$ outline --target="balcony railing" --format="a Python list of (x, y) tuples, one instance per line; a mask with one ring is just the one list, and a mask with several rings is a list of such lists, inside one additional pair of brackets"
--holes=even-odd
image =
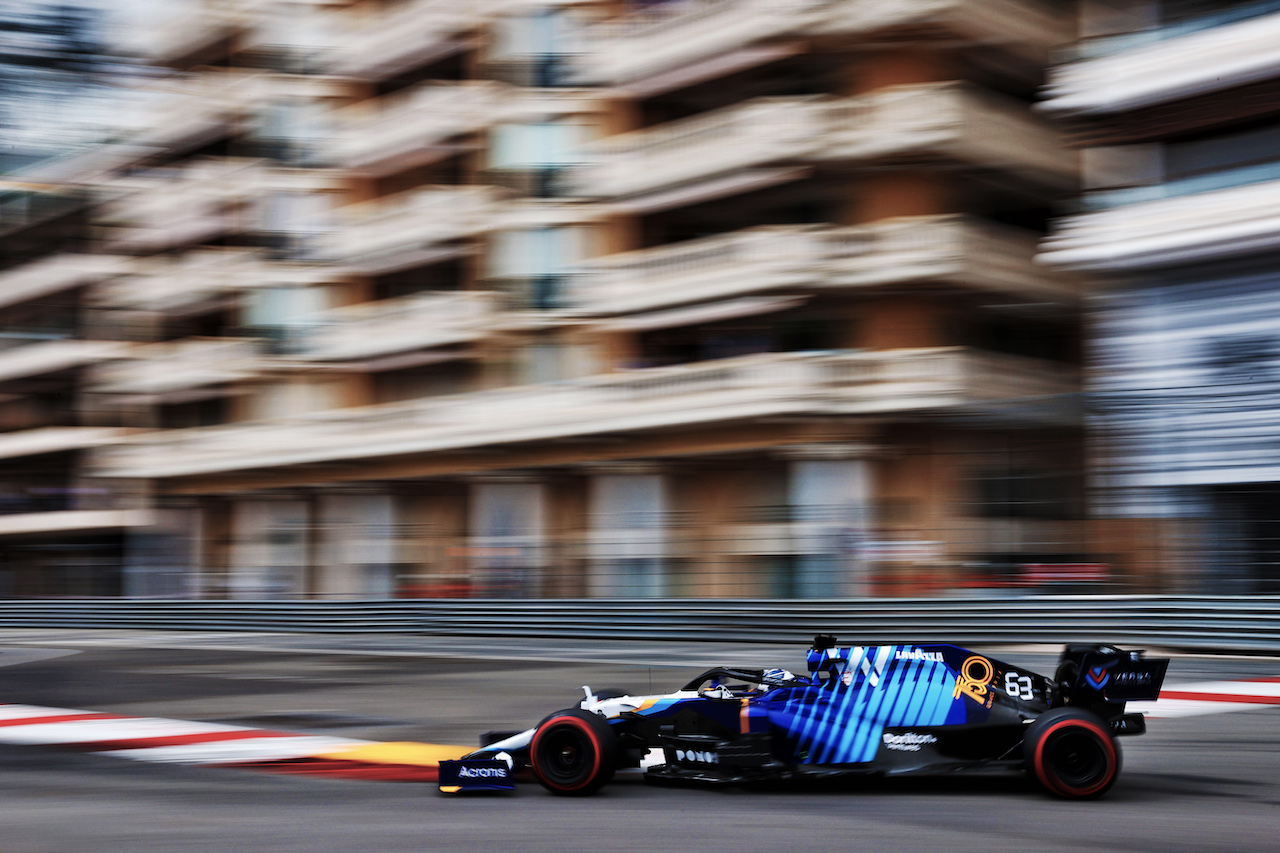
[(132, 346), (119, 360), (101, 365), (95, 373), (91, 388), (94, 392), (139, 395), (160, 394), (247, 379), (255, 375), (262, 366), (261, 343), (258, 339), (225, 338), (192, 338), (187, 340)]
[(481, 132), (498, 121), (505, 88), (490, 81), (466, 81), (459, 83), (425, 83), (402, 96), (393, 95), (349, 107), (336, 113), (337, 132), (329, 145), (331, 160), (345, 166), (368, 172), (392, 171), (406, 165), (411, 166), (454, 137)]
[(761, 291), (820, 284), (825, 273), (826, 245), (822, 226), (776, 226), (751, 229), (606, 257), (584, 265), (574, 280), (575, 289), (569, 303), (576, 309), (593, 314), (621, 314), (688, 302), (706, 301)]
[(134, 144), (164, 148), (194, 145), (228, 131), (251, 113), (257, 99), (258, 89), (255, 75), (243, 72), (224, 72), (204, 71), (194, 75), (158, 83), (155, 90), (140, 93), (141, 100), (134, 101), (129, 111), (125, 113), (123, 125), (128, 129), (128, 141)]
[(327, 255), (346, 262), (370, 262), (400, 253), (424, 249), (433, 245), (470, 237), (490, 227), (494, 196), (492, 188), (475, 186), (444, 186), (425, 188), (350, 206), (338, 212), (345, 215), (346, 224), (327, 236)]
[(108, 427), (53, 426), (0, 433), (0, 459), (6, 459), (85, 449), (107, 445), (121, 440), (127, 433), (123, 429)]
[(1056, 233), (1043, 244), (1042, 260), (1051, 265), (1084, 270), (1123, 270), (1225, 258), (1272, 248), (1280, 239), (1280, 181), (1271, 181), (1124, 206), (1061, 220)]
[(845, 227), (805, 225), (761, 227), (601, 258), (583, 265), (575, 278), (571, 306), (588, 314), (623, 314), (685, 303), (709, 301), (760, 292), (852, 288), (928, 282), (944, 282), (1038, 298), (1075, 299), (1078, 290), (1072, 279), (1035, 264), (1036, 235), (958, 215), (893, 218), (863, 226)]
[(778, 37), (795, 36), (807, 31), (827, 14), (832, 0), (699, 0), (692, 2), (659, 6), (619, 19), (607, 21), (593, 28), (585, 42), (588, 51), (578, 61), (579, 75), (591, 82), (622, 84), (648, 76), (680, 68)]
[(149, 24), (138, 35), (138, 47), (152, 60), (162, 63), (166, 60), (186, 56), (232, 35), (237, 29), (249, 26), (253, 23), (254, 7), (264, 5), (258, 0), (202, 0), (158, 24)]
[(1034, 0), (833, 0), (824, 32), (873, 38), (909, 38), (944, 33), (952, 40), (978, 45), (985, 51), (1000, 50), (1016, 55), (1021, 55), (1038, 64), (1045, 64), (1054, 48), (1068, 44), (1075, 36), (1074, 22), (1069, 15), (1059, 13), (1048, 4)]
[(167, 478), (318, 462), (455, 451), (525, 442), (565, 440), (622, 431), (627, 432), (791, 416), (971, 413), (988, 417), (1051, 418), (1063, 416), (1057, 402), (1078, 389), (1076, 376), (1052, 365), (1013, 357), (948, 348), (831, 354), (777, 353), (595, 377), (551, 385), (518, 387), (242, 425), (192, 429), (139, 438), (131, 445), (106, 449), (99, 458), (101, 474), (118, 477)]
[(621, 85), (783, 40), (833, 34), (859, 36), (866, 41), (944, 35), (948, 40), (980, 44), (986, 49), (996, 48), (1043, 63), (1052, 47), (1069, 42), (1072, 36), (1070, 21), (1032, 0), (695, 0), (653, 7), (594, 26), (585, 40), (588, 50), (578, 61), (579, 76), (591, 82)]
[(449, 43), (460, 35), (481, 26), (500, 9), (500, 4), (494, 0), (408, 0), (387, 14), (354, 19), (344, 14), (338, 14), (334, 23), (344, 35), (342, 42), (333, 51), (327, 64), (330, 73), (367, 79), (381, 79), (447, 50)]
[(1050, 112), (1071, 115), (1105, 114), (1127, 111), (1232, 88), (1273, 77), (1273, 48), (1280, 40), (1280, 14), (1274, 13), (1170, 38), (1114, 54), (1062, 65), (1052, 73), (1043, 107)]
[(133, 259), (131, 272), (94, 291), (95, 303), (107, 307), (163, 312), (178, 311), (199, 303), (256, 288), (302, 286), (331, 282), (337, 272), (326, 265), (268, 260), (260, 250), (241, 248), (205, 248), (187, 252), (176, 258), (170, 255)]
[(835, 288), (864, 287), (917, 282), (949, 282), (983, 290), (992, 290), (1032, 298), (1075, 300), (1080, 294), (1078, 281), (1035, 263), (1038, 239), (1034, 233), (958, 215), (895, 218), (860, 226), (832, 230), (825, 235), (828, 267), (824, 281)]
[(624, 197), (761, 167), (832, 161), (873, 164), (943, 160), (1018, 173), (1039, 183), (1063, 187), (1074, 185), (1079, 155), (1064, 148), (1057, 132), (1019, 103), (994, 97), (955, 82), (887, 87), (864, 96), (840, 99), (819, 97), (763, 98), (675, 122), (601, 140), (587, 154), (588, 164), (577, 169), (573, 182), (580, 195), (600, 197)]
[(32, 343), (0, 349), (0, 381), (53, 373), (87, 366), (114, 356), (124, 345), (117, 342), (73, 339), (61, 339)]
[(0, 272), (0, 305), (12, 305), (110, 278), (128, 269), (128, 260), (119, 256), (67, 254), (50, 257)]
[(627, 196), (754, 167), (810, 160), (819, 155), (824, 144), (829, 101), (821, 96), (784, 98), (763, 98), (655, 127), (607, 138), (597, 143), (587, 155), (589, 163), (576, 171), (571, 180), (577, 194), (600, 197)]
[(497, 294), (485, 292), (428, 292), (341, 308), (324, 313), (315, 318), (315, 324), (297, 329), (289, 343), (289, 350), (297, 357), (313, 360), (350, 360), (375, 357), (402, 351), (460, 344), (482, 337), (497, 318)]
[[(266, 172), (254, 161), (230, 160), (209, 160), (198, 162), (167, 177), (148, 177), (134, 183), (135, 191), (110, 204), (106, 220), (121, 227), (109, 237), (114, 248), (153, 250), (200, 242), (226, 232), (245, 230), (258, 221), (256, 203), (263, 197), (267, 181)], [(119, 189), (127, 191), (129, 183), (122, 181)]]
[(943, 158), (994, 169), (1017, 171), (1042, 181), (1071, 186), (1078, 172), (1078, 154), (1064, 147), (1059, 133), (1046, 122), (1033, 115), (1026, 105), (977, 90), (961, 83), (948, 82), (886, 87), (868, 95), (833, 102), (828, 120), (829, 142), (825, 156), (842, 161), (910, 161), (922, 158)]

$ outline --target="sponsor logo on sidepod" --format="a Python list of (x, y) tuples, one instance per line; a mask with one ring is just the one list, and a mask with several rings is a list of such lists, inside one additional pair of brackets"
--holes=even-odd
[(940, 662), (944, 662), (944, 658), (942, 652), (930, 652), (917, 649), (907, 651), (900, 651), (895, 654), (895, 659), (900, 660), (915, 660)]
[(902, 751), (918, 752), (922, 745), (936, 743), (937, 739), (934, 735), (909, 732), (897, 735), (889, 733), (883, 734), (883, 742), (887, 749)]
[(506, 768), (474, 768), (460, 767), (458, 774), (460, 778), (507, 778), (507, 772)]

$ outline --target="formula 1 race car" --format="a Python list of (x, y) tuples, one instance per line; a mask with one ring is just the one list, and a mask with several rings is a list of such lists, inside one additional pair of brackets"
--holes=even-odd
[(1097, 798), (1111, 787), (1121, 766), (1116, 736), (1144, 733), (1144, 716), (1125, 712), (1126, 701), (1157, 699), (1169, 661), (1105, 645), (1067, 645), (1052, 679), (951, 644), (936, 644), (839, 647), (831, 636), (819, 635), (807, 655), (808, 676), (780, 669), (712, 668), (671, 694), (640, 696), (587, 692), (579, 706), (550, 714), (536, 726), (520, 733), (494, 733), (487, 744), (460, 760), (440, 763), (441, 790), (511, 789), (515, 771), (527, 765), (543, 787), (558, 795), (588, 795), (601, 789), (619, 768), (645, 766), (646, 781), (745, 783), (760, 780), (843, 777), (855, 774), (926, 774), (996, 768), (1028, 771), (1049, 793), (1066, 798)]

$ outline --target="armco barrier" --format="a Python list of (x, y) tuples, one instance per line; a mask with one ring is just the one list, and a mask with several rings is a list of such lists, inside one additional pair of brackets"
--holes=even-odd
[(618, 599), (298, 601), (0, 600), (0, 628), (149, 629), (219, 631), (408, 633), (538, 638), (579, 638), (788, 643), (823, 631), (857, 643), (946, 641), (972, 644), (1095, 641), (1195, 650), (1232, 650), (1280, 653), (1280, 596), (1261, 597), (1119, 596), (1048, 596), (1015, 598), (762, 600)]

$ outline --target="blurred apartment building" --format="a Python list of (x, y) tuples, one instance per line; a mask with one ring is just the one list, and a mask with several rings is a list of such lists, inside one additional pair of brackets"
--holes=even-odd
[[(0, 179), (0, 596), (72, 589), (79, 594), (119, 594), (126, 530), (149, 521), (136, 496), (122, 494), (130, 486), (87, 477), (90, 450), (122, 437), (122, 429), (94, 422), (82, 410), (80, 394), (92, 366), (121, 351), (122, 344), (103, 334), (83, 296), (87, 287), (121, 271), (128, 260), (97, 253), (91, 246), (92, 198), (84, 187), (21, 177)], [(96, 87), (84, 80), (104, 76), (97, 57), (98, 27), (89, 10), (32, 3), (0, 2), (0, 172), (10, 175), (70, 151), (74, 136), (58, 117), (75, 112), (84, 99), (92, 98)]]
[(1083, 4), (1077, 59), (1054, 71), (1043, 108), (1063, 122), (1084, 152), (1085, 192), (1076, 213), (1060, 222), (1041, 259), (1056, 268), (1090, 273), (1096, 278), (1091, 409), (1099, 529), (1132, 542), (1164, 543), (1164, 564), (1183, 575), (1182, 588), (1223, 593), (1276, 592), (1280, 570), (1280, 240), (1280, 62), (1280, 3), (1236, 0), (1113, 0)]
[[(12, 495), (57, 472), (63, 503), (0, 515), (0, 548), (106, 536), (118, 550), (95, 582), (6, 555), (7, 593), (241, 597), (482, 596), (824, 596), (915, 593), (1036, 580), (1034, 568), (1107, 561), (1085, 521), (1079, 370), (1082, 290), (1075, 276), (1034, 261), (1051, 215), (1078, 192), (1078, 155), (1033, 107), (1054, 52), (1074, 36), (1073, 4), (1030, 0), (691, 0), (668, 2), (206, 0), (128, 36), (150, 71), (115, 138), (53, 174), (93, 202), (74, 209), (75, 245), (48, 238), (2, 272), (6, 323), (24, 324), (24, 305), (66, 309), (61, 339), (0, 352), (0, 379), (25, 413), (46, 387), (74, 398), (10, 424), (0, 441)], [(1157, 588), (1138, 561), (1118, 552), (1115, 578)]]

